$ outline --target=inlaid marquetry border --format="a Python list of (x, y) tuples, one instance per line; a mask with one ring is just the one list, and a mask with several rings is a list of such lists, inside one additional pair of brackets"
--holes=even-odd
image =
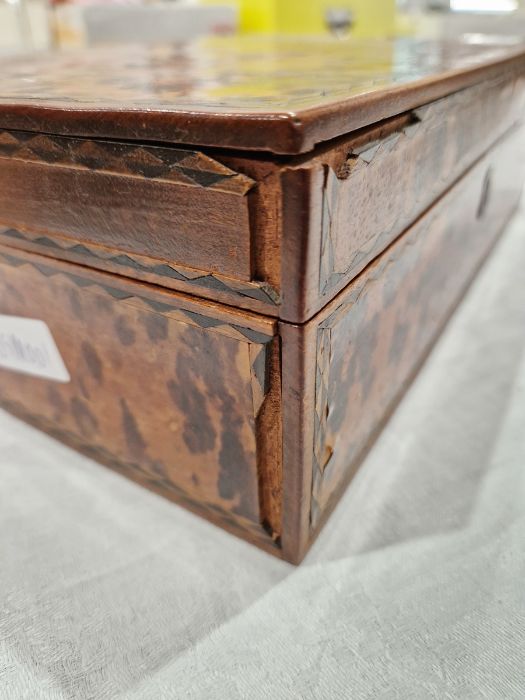
[(168, 182), (237, 194), (243, 196), (256, 184), (246, 175), (238, 173), (200, 151), (169, 147), (61, 136), (12, 130), (0, 130), (0, 157), (48, 165), (55, 165)]
[[(315, 401), (313, 443), (313, 467), (310, 512), (310, 527), (315, 528), (322, 514), (321, 498), (324, 482), (330, 472), (333, 453), (327, 439), (327, 425), (330, 407), (330, 373), (331, 369), (333, 333), (338, 323), (368, 291), (370, 287), (384, 279), (387, 268), (395, 264), (405, 249), (393, 248), (389, 254), (378, 259), (364, 278), (358, 277), (349, 287), (344, 299), (317, 327), (316, 348), (316, 364)], [(425, 233), (440, 214), (434, 210), (428, 214), (425, 224)], [(348, 352), (352, 351), (351, 343), (348, 345)]]
[(311, 526), (315, 526), (321, 514), (318, 499), (321, 492), (325, 471), (331, 457), (331, 452), (327, 445), (326, 439), (327, 433), (327, 424), (329, 401), (329, 387), (332, 333), (330, 322), (318, 326), (316, 339), (317, 351), (314, 420), (313, 473), (312, 480), (312, 490), (310, 520)]
[(336, 272), (336, 255), (334, 235), (334, 220), (336, 215), (341, 188), (350, 175), (356, 168), (367, 167), (377, 158), (392, 151), (402, 138), (412, 138), (420, 128), (430, 106), (412, 111), (412, 121), (404, 127), (381, 139), (365, 143), (349, 152), (342, 177), (337, 175), (333, 168), (327, 165), (323, 166), (325, 171), (322, 200), (321, 243), (319, 281), (319, 290), (322, 295), (328, 294), (357, 266), (365, 259), (369, 259), (375, 252), (383, 249), (384, 242), (390, 240), (390, 231), (386, 231), (380, 238), (372, 240), (369, 247), (357, 251), (344, 271)]
[[(76, 170), (116, 174), (124, 177), (166, 182), (170, 184), (200, 188), (212, 193), (216, 191), (245, 197), (257, 183), (245, 174), (237, 172), (201, 151), (172, 147), (59, 136), (11, 130), (0, 130), (0, 158), (52, 167), (60, 166)], [(7, 241), (28, 243), (48, 255), (51, 251), (64, 252), (89, 265), (98, 262), (114, 266), (123, 273), (156, 275), (161, 285), (167, 279), (188, 285), (202, 296), (209, 296), (210, 292), (226, 293), (260, 302), (276, 308), (280, 302), (279, 294), (268, 284), (258, 281), (246, 281), (138, 254), (134, 254), (84, 242), (71, 240), (47, 231), (44, 235), (4, 226), (0, 233)]]
[(88, 288), (92, 291), (108, 296), (114, 301), (125, 303), (138, 308), (157, 313), (177, 322), (196, 327), (232, 338), (248, 345), (253, 411), (256, 419), (269, 389), (269, 347), (275, 336), (236, 324), (225, 322), (211, 316), (181, 308), (175, 305), (155, 300), (119, 289), (45, 264), (20, 258), (13, 254), (0, 251), (0, 261), (12, 267), (20, 267), (29, 266), (47, 278), (58, 276), (66, 277), (81, 289)]
[(141, 272), (181, 282), (206, 291), (229, 293), (258, 301), (277, 307), (280, 303), (279, 294), (270, 286), (264, 283), (239, 281), (216, 273), (204, 273), (198, 270), (129, 253), (119, 253), (101, 246), (91, 246), (86, 242), (72, 243), (49, 234), (43, 235), (26, 232), (11, 228), (0, 229), (0, 241), (3, 237), (8, 245), (11, 241), (26, 243), (41, 249), (43, 255), (48, 255), (51, 250), (79, 256), (79, 260), (89, 263), (91, 260), (110, 264), (127, 270), (131, 273)]
[[(496, 109), (490, 109), (490, 122), (486, 123), (482, 133), (474, 133), (466, 147), (471, 156), (463, 169), (455, 174), (454, 180), (458, 178), (476, 162), (487, 148), (521, 120), (522, 102), (519, 98), (518, 81), (516, 77), (502, 76), (474, 85), (406, 112), (410, 117), (410, 122), (387, 136), (363, 144), (350, 150), (346, 162), (338, 173), (325, 164), (325, 178), (322, 199), (321, 259), (319, 273), (319, 293), (323, 296), (330, 293), (365, 260), (370, 260), (382, 251), (392, 240), (391, 231), (385, 231), (369, 245), (356, 252), (344, 271), (336, 272), (335, 263), (335, 243), (332, 227), (336, 212), (338, 192), (345, 181), (357, 168), (366, 168), (375, 161), (398, 147), (400, 140), (411, 139), (422, 129), (447, 126), (447, 137), (462, 145), (466, 133), (470, 133), (472, 117), (480, 111), (475, 107), (482, 101), (487, 104), (496, 105)], [(458, 123), (450, 122), (450, 112), (463, 117)], [(453, 182), (447, 182), (442, 191), (436, 193), (435, 200), (442, 195)], [(487, 144), (480, 152), (475, 146), (483, 138)], [(506, 123), (509, 114), (514, 116)], [(508, 124), (502, 129), (502, 123)], [(417, 213), (412, 220), (417, 219)]]

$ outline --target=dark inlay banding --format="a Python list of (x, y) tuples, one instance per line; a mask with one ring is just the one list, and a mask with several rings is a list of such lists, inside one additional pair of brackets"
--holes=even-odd
[(167, 264), (147, 265), (125, 254), (108, 257), (100, 255), (82, 245), (77, 245), (70, 247), (60, 245), (47, 237), (32, 238), (16, 230), (3, 231), (1, 235), (28, 241), (40, 246), (63, 250), (94, 259), (100, 259), (116, 265), (127, 267), (139, 271), (153, 273), (191, 284), (219, 291), (229, 292), (275, 305), (279, 303), (280, 299), (278, 293), (267, 285), (257, 285), (241, 288), (236, 285), (232, 287), (210, 273), (199, 277), (189, 276)]

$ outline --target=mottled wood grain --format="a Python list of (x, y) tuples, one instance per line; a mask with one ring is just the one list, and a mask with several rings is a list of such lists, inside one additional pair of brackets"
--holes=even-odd
[(525, 90), (525, 47), (403, 40), (369, 43), (263, 38), (257, 43), (222, 43), (44, 56), (6, 62), (0, 89), (0, 313), (43, 320), (49, 327), (72, 378), (65, 384), (0, 369), (0, 405), (84, 453), (287, 560), (299, 562), (411, 379), (516, 205), (525, 172), (522, 122)]
[(511, 80), (502, 79), (470, 88), (333, 143), (317, 155), (296, 166), (284, 182), (284, 196), (289, 197), (299, 188), (308, 190), (303, 195), (302, 219), (295, 227), (291, 220), (287, 230), (296, 232), (297, 242), (290, 240), (288, 256), (283, 256), (283, 268), (295, 264), (301, 250), (302, 260), (295, 277), (283, 277), (283, 302), (279, 317), (294, 322), (304, 322), (321, 309), (412, 223), (506, 132), (524, 116), (525, 81), (522, 77)]
[[(261, 419), (267, 433), (279, 422), (278, 366), (274, 362), (274, 324), (264, 319), (221, 310), (166, 292), (156, 295), (146, 286), (92, 271), (86, 277), (84, 269), (0, 246), (0, 313), (43, 320), (48, 325), (73, 379), (67, 385), (0, 369), (0, 403), (37, 425), (44, 425), (54, 434), (127, 475), (164, 492), (168, 496), (205, 511), (212, 519), (235, 521), (248, 538), (259, 527), (260, 540), (275, 548), (280, 534), (280, 472), (277, 461), (271, 470), (262, 463), (261, 455), (273, 454), (270, 442), (261, 437)], [(267, 412), (266, 401), (270, 396), (274, 410)], [(264, 473), (263, 490), (259, 481)]]
[(525, 78), (509, 74), (473, 87), (329, 143), (306, 156), (286, 158), (212, 150), (208, 154), (186, 148), (71, 138), (5, 130), (0, 132), (0, 241), (12, 246), (85, 265), (297, 323), (305, 323), (393, 241), (524, 115)]
[(310, 525), (314, 532), (355, 468), (360, 458), (432, 345), (439, 331), (516, 206), (525, 170), (523, 130), (519, 130), (490, 153), (454, 188), (345, 290), (316, 320), (315, 407), (311, 418), (314, 427), (312, 489)]
[[(65, 385), (0, 370), (1, 405), (111, 467), (290, 561), (300, 561), (370, 444), (428, 352), (448, 316), (517, 203), (524, 172), (522, 129), (506, 137), (314, 319), (305, 325), (276, 321), (117, 276), (0, 245), (0, 313), (43, 319), (48, 324), (73, 378)], [(300, 189), (293, 203), (298, 216), (303, 206)]]

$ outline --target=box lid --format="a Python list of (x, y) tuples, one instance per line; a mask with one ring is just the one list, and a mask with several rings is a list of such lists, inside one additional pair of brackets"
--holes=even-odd
[[(0, 244), (98, 269), (296, 323), (306, 323), (431, 206), (495, 143), (522, 122), (525, 98), (525, 45), (420, 42), (412, 40), (373, 42), (268, 39), (206, 42), (177, 47), (108, 49), (11, 59), (0, 79)], [(480, 193), (480, 207), (491, 179), (488, 172), (486, 186)]]
[(259, 37), (214, 39), (184, 45), (151, 47), (141, 46), (98, 49), (4, 59), (0, 87), (0, 127), (53, 134), (163, 142), (290, 154), (308, 152), (317, 144), (416, 107), (525, 63), (525, 44), (515, 39), (502, 44), (486, 39), (457, 42), (402, 39), (375, 41)]

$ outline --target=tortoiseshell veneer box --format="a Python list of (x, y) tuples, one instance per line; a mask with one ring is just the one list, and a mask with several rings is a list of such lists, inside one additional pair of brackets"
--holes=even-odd
[(524, 173), (522, 118), (524, 88), (525, 46), (515, 43), (439, 43), (404, 40), (373, 42), (258, 38), (170, 47), (111, 49), (4, 60), (0, 90), (0, 405), (85, 453), (289, 561), (299, 561), (517, 205)]

